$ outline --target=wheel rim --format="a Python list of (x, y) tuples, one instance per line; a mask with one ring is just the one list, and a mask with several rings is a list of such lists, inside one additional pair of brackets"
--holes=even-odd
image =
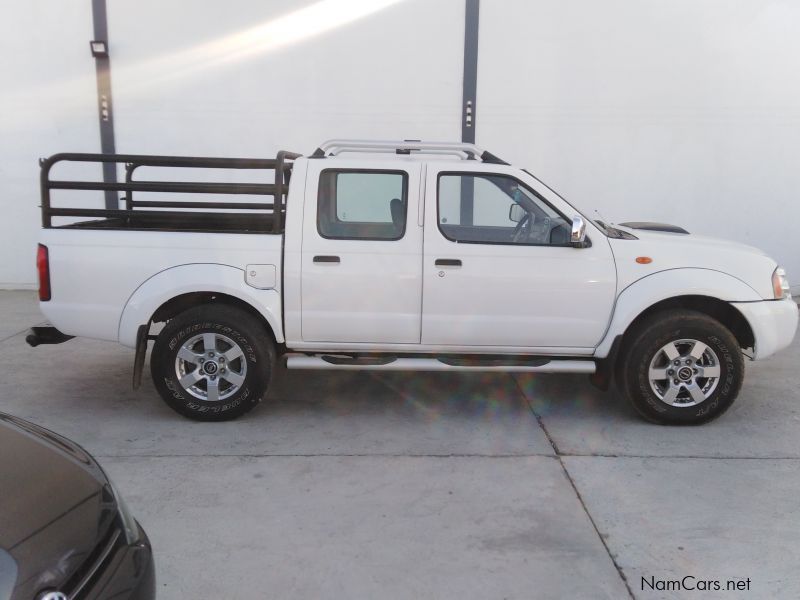
[(185, 391), (199, 400), (212, 402), (227, 399), (236, 393), (244, 383), (247, 371), (247, 363), (244, 353), (239, 345), (227, 336), (214, 333), (203, 333), (188, 339), (179, 349), (175, 362), (175, 369), (178, 381)]
[(717, 387), (721, 373), (720, 363), (716, 353), (706, 343), (693, 339), (680, 339), (666, 344), (656, 353), (650, 363), (648, 376), (651, 389), (662, 402), (674, 407), (688, 407), (697, 405), (708, 399)]

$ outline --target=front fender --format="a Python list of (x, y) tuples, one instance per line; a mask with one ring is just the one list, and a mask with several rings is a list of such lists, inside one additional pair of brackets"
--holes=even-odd
[(605, 335), (595, 351), (595, 357), (606, 358), (616, 337), (623, 334), (634, 320), (648, 308), (661, 301), (676, 297), (687, 296), (706, 296), (729, 302), (750, 302), (763, 300), (755, 290), (741, 280), (721, 271), (697, 268), (681, 268), (657, 272), (637, 280), (622, 291), (618, 296), (610, 323)]
[(281, 315), (281, 296), (278, 290), (273, 289), (263, 290), (250, 287), (245, 281), (245, 272), (241, 269), (227, 265), (215, 264), (190, 264), (172, 267), (154, 275), (141, 284), (128, 299), (119, 322), (118, 337), (119, 343), (132, 348), (136, 346), (136, 333), (139, 326), (147, 324), (157, 309), (169, 300), (184, 294), (196, 292), (209, 292), (229, 295), (244, 301), (260, 313), (268, 323), (279, 343), (284, 342)]

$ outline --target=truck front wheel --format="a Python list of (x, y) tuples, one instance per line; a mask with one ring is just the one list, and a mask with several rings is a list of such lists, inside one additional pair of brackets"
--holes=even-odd
[(730, 407), (740, 391), (744, 374), (744, 361), (738, 342), (729, 330), (716, 320), (702, 313), (688, 310), (676, 310), (653, 315), (637, 328), (623, 350), (618, 372), (618, 382), (623, 392), (642, 416), (651, 421), (663, 424), (700, 424), (717, 418)]
[(151, 356), (151, 373), (155, 386), (165, 402), (175, 411), (191, 419), (205, 421), (222, 421), (237, 418), (252, 409), (266, 393), (275, 362), (274, 345), (263, 325), (250, 314), (237, 308), (223, 305), (208, 305), (190, 309), (171, 319), (156, 339)]

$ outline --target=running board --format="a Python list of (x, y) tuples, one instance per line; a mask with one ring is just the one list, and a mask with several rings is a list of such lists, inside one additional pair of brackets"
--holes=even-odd
[(370, 360), (360, 359), (345, 360), (339, 359), (333, 361), (329, 355), (317, 356), (291, 355), (286, 358), (287, 369), (309, 370), (314, 369), (408, 371), (453, 371), (567, 373), (593, 374), (597, 369), (594, 360), (533, 359), (524, 362), (511, 356), (507, 362), (496, 359), (482, 361), (479, 357), (454, 360), (450, 358), (419, 358), (385, 357)]

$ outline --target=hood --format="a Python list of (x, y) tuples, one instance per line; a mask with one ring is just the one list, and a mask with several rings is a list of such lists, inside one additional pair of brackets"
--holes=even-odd
[[(726, 273), (742, 281), (754, 290), (758, 297), (765, 299), (773, 299), (771, 276), (778, 264), (760, 249), (734, 241), (691, 234), (647, 230), (616, 225), (614, 226), (633, 235), (638, 239), (609, 239), (618, 266), (619, 290), (623, 289), (640, 278), (659, 271), (680, 268), (693, 268), (708, 269)], [(645, 265), (636, 264), (635, 259), (639, 256), (652, 257), (652, 263)]]
[(760, 255), (767, 256), (765, 252), (755, 247), (735, 241), (725, 239), (688, 233), (681, 233), (662, 231), (647, 230), (638, 228), (631, 228), (619, 225), (614, 226), (629, 232), (641, 240), (645, 240), (652, 243), (663, 244), (673, 244), (699, 246), (721, 248)]
[(63, 587), (92, 552), (106, 533), (116, 514), (115, 500), (104, 473), (91, 456), (76, 444), (54, 433), (23, 420), (0, 413), (0, 504), (0, 548), (14, 559), (17, 569), (15, 596), (32, 598), (42, 589)]

